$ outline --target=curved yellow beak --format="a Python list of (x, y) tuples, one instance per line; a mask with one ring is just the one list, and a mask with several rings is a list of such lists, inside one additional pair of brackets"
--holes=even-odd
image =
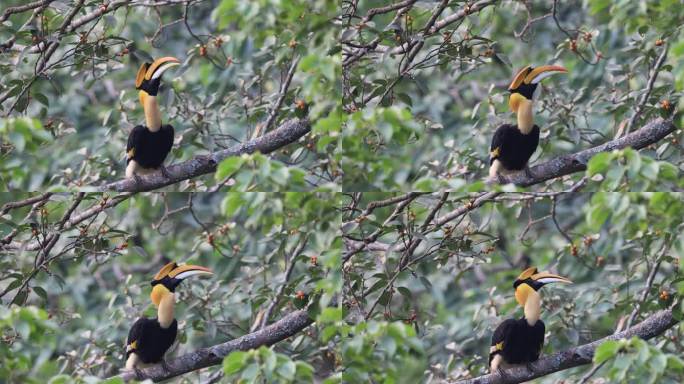
[(203, 274), (212, 275), (213, 271), (210, 269), (205, 267), (193, 265), (180, 265), (175, 268), (168, 273), (169, 277), (181, 280), (191, 276)]
[(524, 80), (525, 84), (537, 84), (543, 79), (549, 76), (559, 73), (567, 73), (568, 71), (567, 69), (561, 66), (555, 65), (545, 65), (533, 69), (533, 70), (528, 73)]
[(540, 273), (533, 274), (530, 278), (535, 281), (545, 284), (550, 283), (565, 283), (572, 284), (573, 282), (569, 279), (565, 277), (547, 272), (538, 272)]
[(164, 72), (172, 67), (181, 65), (180, 60), (174, 57), (163, 57), (154, 61), (147, 69), (145, 73), (145, 80), (156, 79), (161, 77)]

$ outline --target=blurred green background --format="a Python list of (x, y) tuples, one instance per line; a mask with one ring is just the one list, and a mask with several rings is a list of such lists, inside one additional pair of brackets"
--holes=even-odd
[[(540, 147), (530, 161), (532, 165), (600, 144), (627, 133), (626, 124), (643, 94), (655, 63), (664, 50), (669, 52), (632, 132), (657, 116), (672, 117), (679, 128), (683, 123), (681, 94), (684, 89), (684, 41), (682, 37), (684, 11), (679, 1), (630, 1), (585, 0), (581, 1), (497, 1), (426, 37), (422, 31), (442, 1), (419, 1), (395, 21), (395, 11), (377, 15), (360, 27), (363, 17), (371, 9), (392, 3), (387, 1), (359, 1), (357, 7), (347, 6), (342, 40), (345, 52), (357, 52), (357, 47), (379, 40), (377, 51), (345, 67), (344, 97), (346, 111), (338, 117), (344, 128), (344, 190), (435, 190), (442, 188), (469, 190), (486, 188), (481, 182), (487, 174), (489, 146), (494, 131), (501, 124), (515, 122), (515, 116), (509, 111), (507, 87), (516, 71), (527, 65), (561, 64), (569, 70), (569, 75), (557, 75), (546, 79), (536, 94), (535, 121), (541, 128)], [(669, 190), (682, 188), (682, 130), (635, 155), (621, 155), (589, 185), (593, 190)], [(483, 2), (449, 1), (437, 22), (457, 14), (469, 2), (473, 7)], [(424, 44), (413, 60), (395, 51), (408, 42), (419, 42)], [(413, 65), (402, 77), (400, 67), (408, 62)], [(556, 180), (548, 189), (559, 190), (564, 184)], [(585, 175), (578, 172), (569, 178), (575, 181)]]
[[(176, 317), (179, 329), (178, 342), (167, 355), (167, 359), (230, 340), (248, 333), (259, 315), (278, 296), (269, 324), (308, 304), (310, 313), (319, 324), (249, 358), (223, 378), (223, 382), (234, 382), (239, 379), (273, 382), (293, 382), (328, 379), (335, 383), (341, 367), (335, 356), (334, 346), (321, 340), (319, 333), (326, 325), (340, 320), (341, 310), (333, 305), (341, 289), (339, 215), (335, 208), (336, 196), (324, 193), (272, 193), (158, 194), (133, 196), (65, 231), (44, 262), (35, 265), (42, 252), (29, 250), (28, 244), (41, 240), (51, 233), (74, 200), (74, 195), (54, 195), (25, 220), (32, 206), (15, 209), (4, 215), (0, 224), (0, 238), (4, 239), (16, 230), (11, 242), (0, 246), (0, 329), (3, 336), (0, 345), (0, 381), (10, 383), (90, 383), (117, 374), (125, 362), (125, 343), (129, 328), (140, 315), (155, 317), (157, 312), (150, 300), (150, 282), (159, 269), (168, 261), (185, 262), (210, 267), (216, 273), (209, 278), (185, 280), (177, 291)], [(205, 382), (223, 369), (220, 365), (175, 378), (172, 382)], [(87, 194), (72, 217), (100, 207), (105, 195)], [(29, 196), (25, 194), (0, 194), (0, 206)], [(286, 281), (286, 269), (293, 263), (292, 272)], [(301, 252), (293, 253), (299, 245)], [(22, 244), (17, 250), (13, 244)]]
[[(55, 2), (32, 18), (31, 11), (11, 15), (0, 27), (0, 43), (14, 40), (10, 48), (0, 50), (0, 189), (5, 190), (79, 189), (122, 178), (125, 166), (125, 148), (129, 130), (145, 121), (134, 85), (136, 72), (143, 62), (164, 56), (177, 56), (184, 64), (165, 74), (159, 96), (164, 121), (172, 124), (176, 131), (175, 146), (166, 163), (183, 161), (197, 155), (230, 147), (265, 132), (264, 124), (294, 59), (298, 64), (272, 130), (286, 120), (302, 114), (296, 107), (298, 101), (305, 102), (314, 132), (264, 159), (258, 154), (244, 162), (235, 176), (237, 190), (339, 190), (339, 142), (317, 123), (341, 102), (335, 96), (340, 75), (335, 33), (330, 22), (338, 10), (333, 1), (282, 1), (270, 0), (243, 2), (231, 0), (149, 2), (145, 1), (111, 2), (94, 0), (77, 7), (78, 2)], [(54, 42), (58, 37), (61, 42), (44, 71), (38, 71), (42, 54), (31, 52), (42, 42)], [(58, 29), (72, 10), (77, 10), (74, 20), (96, 14), (90, 23), (60, 35)], [(191, 183), (185, 182), (169, 188), (173, 190), (204, 190), (217, 183), (210, 174)], [(24, 3), (15, 0), (3, 3), (3, 8)], [(103, 6), (107, 13), (97, 16)]]
[[(540, 196), (510, 193), (487, 197), (453, 193), (446, 195), (430, 193), (403, 200), (365, 212), (374, 203), (396, 197), (400, 200), (404, 194), (362, 193), (346, 200), (346, 206), (359, 208), (343, 215), (343, 229), (346, 247), (343, 253), (344, 295), (351, 301), (346, 318), (354, 333), (343, 356), (349, 368), (345, 373), (348, 382), (382, 382), (385, 376), (398, 383), (440, 383), (479, 376), (489, 372), (488, 354), (492, 334), (499, 323), (508, 318), (521, 318), (524, 312), (514, 299), (513, 281), (530, 265), (568, 277), (574, 284), (551, 284), (541, 289), (542, 305), (541, 318), (546, 324), (546, 341), (541, 355), (548, 355), (610, 335), (626, 323), (639, 304), (632, 326), (650, 315), (675, 303), (672, 316), (681, 320), (684, 275), (680, 266), (684, 252), (684, 201), (681, 194), (653, 193), (583, 193)], [(684, 375), (682, 335), (684, 328), (681, 323), (648, 342), (634, 341), (605, 354), (606, 362), (586, 383), (679, 383)], [(577, 383), (592, 369), (590, 364), (534, 379), (535, 383)], [(347, 257), (355, 241), (365, 239), (376, 233), (377, 237), (365, 250)], [(403, 333), (383, 333), (376, 330), (391, 326), (404, 328)], [(422, 225), (441, 201), (442, 207), (428, 226)], [(434, 224), (448, 214), (463, 208), (463, 212), (440, 224)], [(406, 246), (417, 239), (420, 243), (413, 252), (405, 251)], [(650, 285), (645, 284), (650, 273), (655, 275)], [(485, 202), (475, 204), (476, 197)]]

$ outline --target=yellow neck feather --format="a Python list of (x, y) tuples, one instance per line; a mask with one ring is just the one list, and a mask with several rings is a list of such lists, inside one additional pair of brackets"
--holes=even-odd
[(541, 303), (541, 299), (539, 294), (535, 290), (528, 295), (528, 298), (525, 304), (524, 311), (525, 318), (530, 326), (532, 326), (538, 321), (540, 317)]
[(519, 103), (517, 111), (517, 124), (520, 131), (524, 134), (529, 134), (532, 129), (534, 125), (533, 120), (533, 112), (532, 101), (527, 99), (522, 99)]
[(517, 302), (524, 307), (524, 316), (530, 326), (532, 326), (540, 319), (541, 302), (541, 298), (538, 292), (533, 289), (532, 287), (527, 284), (523, 283), (516, 288), (515, 295)]
[(169, 293), (162, 298), (158, 308), (158, 320), (162, 328), (168, 328), (174, 320), (174, 316), (175, 296), (173, 293)]
[(158, 131), (161, 127), (161, 117), (158, 103), (155, 96), (151, 96), (144, 91), (140, 91), (140, 100), (143, 106), (145, 117), (146, 122), (146, 126), (150, 131), (154, 132)]
[(162, 328), (169, 328), (174, 319), (175, 294), (172, 292), (162, 284), (158, 284), (153, 287), (150, 297), (152, 301), (158, 308), (158, 320)]

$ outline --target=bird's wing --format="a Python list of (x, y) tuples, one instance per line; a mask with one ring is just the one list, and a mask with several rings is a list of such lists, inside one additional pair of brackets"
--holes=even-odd
[(538, 346), (538, 349), (534, 350), (536, 355), (535, 360), (539, 357), (544, 344), (545, 326), (544, 322), (541, 319), (536, 322), (534, 326), (535, 330), (533, 333), (535, 335), (531, 345)]
[(139, 149), (143, 135), (146, 129), (143, 125), (138, 125), (131, 131), (128, 137), (126, 153), (127, 163), (134, 158), (136, 153)]
[(140, 346), (141, 340), (146, 319), (142, 317), (135, 322), (131, 328), (130, 328), (126, 345), (126, 356), (128, 357), (131, 353), (136, 351)]
[(162, 135), (162, 139), (160, 142), (161, 147), (160, 149), (166, 156), (171, 150), (173, 146), (174, 138), (174, 128), (170, 125), (163, 125), (160, 130), (160, 134)]
[(513, 319), (508, 319), (503, 322), (496, 328), (492, 337), (491, 342), (489, 357), (489, 362), (491, 365), (491, 361), (496, 354), (500, 353), (504, 348), (507, 336), (510, 332), (510, 329), (515, 325), (516, 321)]
[(509, 124), (503, 124), (497, 128), (492, 139), (490, 147), (490, 166), (494, 160), (498, 158), (506, 149), (505, 146), (507, 142), (506, 138), (508, 135), (512, 126)]

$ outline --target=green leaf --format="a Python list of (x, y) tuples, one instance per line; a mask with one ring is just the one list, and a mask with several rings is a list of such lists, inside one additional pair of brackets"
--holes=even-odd
[(296, 371), (296, 366), (294, 362), (290, 360), (288, 360), (279, 366), (277, 369), (278, 374), (287, 380), (294, 380)]
[(122, 378), (118, 377), (110, 377), (112, 378), (108, 378), (100, 382), (100, 384), (124, 384), (124, 380)]
[(608, 218), (610, 214), (609, 209), (602, 204), (596, 205), (590, 208), (590, 210), (587, 216), (587, 221), (592, 230), (596, 230), (600, 229)]
[(40, 93), (33, 93), (33, 97), (37, 100), (42, 104), (46, 106), (49, 106), (49, 99), (44, 95)]
[(621, 343), (615, 340), (608, 340), (603, 343), (597, 347), (594, 356), (593, 361), (595, 364), (599, 364), (605, 361), (614, 357), (617, 353), (621, 347)]
[(72, 378), (70, 376), (62, 374), (62, 375), (55, 376), (51, 378), (48, 382), (48, 384), (66, 384), (74, 382)]
[(339, 308), (328, 307), (323, 309), (317, 319), (317, 323), (330, 323), (340, 321), (342, 320), (342, 310), (343, 309)]
[(48, 300), (47, 295), (47, 293), (42, 287), (38, 286), (34, 286), (36, 287), (32, 287), (33, 291), (37, 294), (45, 301), (47, 301)]
[(613, 157), (612, 153), (606, 152), (601, 152), (592, 157), (589, 162), (587, 168), (587, 172), (589, 176), (592, 176), (604, 172), (609, 166), (612, 161)]
[(224, 358), (223, 363), (223, 370), (225, 374), (230, 375), (234, 374), (242, 370), (244, 366), (247, 361), (248, 353), (243, 351), (234, 351)]
[(680, 371), (684, 371), (684, 360), (678, 357), (673, 355), (669, 355), (667, 358), (667, 367), (670, 369)]
[(241, 168), (244, 163), (244, 158), (241, 156), (233, 156), (222, 160), (217, 169), (215, 179), (221, 181), (231, 175), (239, 169)]
[(327, 342), (334, 336), (338, 333), (337, 331), (337, 327), (335, 326), (328, 326), (324, 328), (320, 334), (320, 337), (323, 342)]

